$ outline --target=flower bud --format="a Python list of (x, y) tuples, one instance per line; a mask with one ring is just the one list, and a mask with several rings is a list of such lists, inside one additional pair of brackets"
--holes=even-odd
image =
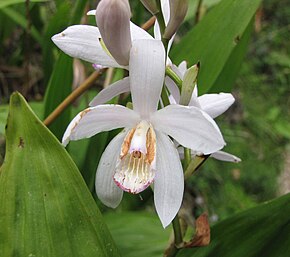
[(167, 26), (164, 33), (163, 37), (167, 39), (170, 39), (174, 34), (177, 30), (183, 21), (186, 15), (188, 7), (188, 0), (170, 0), (169, 5), (170, 3), (170, 18)]
[(181, 94), (180, 99), (180, 104), (183, 105), (188, 105), (192, 97), (192, 95), (193, 91), (196, 86), (197, 77), (199, 69), (199, 62), (188, 69), (185, 73), (183, 79)]
[(97, 7), (96, 14), (96, 21), (101, 34), (103, 40), (106, 47), (115, 60), (121, 65), (127, 66), (129, 63), (129, 59), (131, 44), (130, 21), (131, 14), (130, 7), (128, 0), (102, 0)]
[(156, 1), (157, 0), (141, 0), (142, 4), (146, 7), (146, 9), (152, 13), (154, 15), (160, 11), (157, 6)]

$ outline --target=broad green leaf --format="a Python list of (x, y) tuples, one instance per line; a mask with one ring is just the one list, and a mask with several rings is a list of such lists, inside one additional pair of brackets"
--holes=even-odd
[[(1, 9), (8, 6), (21, 3), (25, 3), (27, 1), (23, 0), (1, 0), (0, 5), (0, 9)], [(31, 2), (46, 2), (50, 0), (48, 0), (28, 0)]]
[[(73, 59), (63, 53), (61, 53), (56, 63), (50, 80), (48, 86), (45, 96), (45, 100), (44, 115), (46, 118), (70, 93), (72, 88), (73, 72), (72, 67), (72, 63)], [(67, 126), (70, 121), (70, 116), (71, 108), (69, 107), (49, 126), (50, 130), (55, 134), (58, 139), (61, 139), (65, 130)]]
[(248, 26), (242, 37), (235, 48), (233, 50), (225, 64), (222, 71), (219, 75), (210, 91), (215, 92), (230, 92), (240, 70), (242, 62), (247, 51), (248, 46), (250, 39), (251, 34), (253, 27), (253, 23), (251, 22)]
[[(4, 135), (5, 133), (5, 128), (7, 121), (8, 113), (9, 109), (9, 105), (1, 105), (0, 108), (0, 136), (1, 134)], [(42, 119), (43, 117), (43, 102), (30, 102), (29, 104), (33, 111), (34, 111), (38, 118)]]
[(167, 246), (171, 230), (170, 228), (164, 230), (158, 218), (157, 214), (152, 214), (144, 212), (125, 212), (121, 213), (109, 213), (105, 215), (105, 219), (118, 247), (121, 251), (124, 257), (161, 257), (163, 254), (163, 252)]
[(257, 257), (261, 256), (266, 257), (279, 257), (288, 256), (290, 252), (290, 215), (290, 194), (263, 204), (240, 213), (217, 224), (211, 229), (211, 236), (212, 240), (209, 246), (182, 250), (178, 255), (178, 257), (221, 257)]
[(0, 212), (0, 256), (6, 257), (11, 256), (73, 257), (120, 256), (98, 209), (77, 168), (65, 150), (53, 135), (32, 112), (22, 96), (15, 92), (11, 98), (9, 115), (6, 134), (6, 154), (4, 163), (0, 170), (0, 201), (1, 205)]
[(245, 0), (241, 1), (237, 0), (222, 0), (219, 4), (214, 7), (209, 12), (186, 36), (182, 38), (179, 44), (173, 48), (171, 53), (173, 61), (178, 64), (183, 60), (187, 60), (190, 66), (200, 60), (201, 66), (199, 77), (199, 88), (201, 93), (207, 92), (214, 84), (224, 67), (231, 54), (240, 41), (237, 39), (241, 38), (252, 19), (261, 1), (262, 0)]

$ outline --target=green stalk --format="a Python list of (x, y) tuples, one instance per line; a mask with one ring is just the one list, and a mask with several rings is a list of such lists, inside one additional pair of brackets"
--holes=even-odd
[(170, 101), (169, 101), (165, 86), (163, 86), (161, 94), (161, 97), (164, 107), (170, 105)]
[(191, 161), (191, 149), (187, 148), (184, 147), (184, 169), (185, 171), (188, 167)]
[(164, 254), (164, 257), (175, 257), (180, 249), (179, 246), (181, 246), (183, 242), (183, 238), (181, 230), (181, 227), (178, 215), (176, 215), (176, 216), (172, 222), (173, 229), (174, 233), (174, 241), (166, 250)]
[(182, 235), (180, 223), (178, 215), (178, 213), (173, 220), (172, 222), (174, 233), (174, 237), (176, 247), (177, 246), (181, 244), (182, 244), (183, 240)]
[(187, 180), (207, 159), (210, 156), (208, 155), (205, 155), (201, 156), (195, 156), (195, 158), (191, 160), (189, 164), (185, 170), (184, 176), (185, 180)]
[(166, 72), (165, 70), (166, 75), (172, 79), (178, 87), (181, 93), (182, 86), (182, 82), (183, 83), (181, 78), (179, 78), (179, 77), (170, 67), (166, 67)]

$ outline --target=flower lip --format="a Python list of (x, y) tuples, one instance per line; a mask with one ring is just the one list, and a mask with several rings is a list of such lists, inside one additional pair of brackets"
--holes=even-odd
[(153, 181), (155, 176), (156, 166), (156, 162), (155, 158), (156, 154), (156, 138), (155, 133), (151, 125), (146, 121), (141, 121), (137, 126), (129, 131), (123, 142), (121, 149), (121, 153), (117, 161), (116, 166), (116, 171), (113, 177), (114, 181), (118, 187), (127, 192), (131, 193), (136, 194), (146, 189)]

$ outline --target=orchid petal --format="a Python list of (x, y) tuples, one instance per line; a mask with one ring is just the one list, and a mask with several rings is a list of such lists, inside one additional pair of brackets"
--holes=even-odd
[(157, 110), (158, 103), (162, 88), (164, 79), (165, 71), (165, 51), (162, 42), (157, 40), (137, 40), (132, 42), (132, 47), (130, 55), (129, 74), (131, 91), (132, 99), (134, 110), (140, 114), (142, 118), (147, 118), (153, 112)]
[(153, 37), (146, 31), (132, 22), (130, 22), (130, 27), (132, 40), (147, 39), (153, 39)]
[(203, 111), (196, 107), (190, 106), (170, 105), (156, 112), (151, 116), (151, 122), (156, 130), (160, 131), (169, 135), (178, 141), (182, 145), (188, 148), (193, 149), (204, 154), (209, 154), (217, 151), (221, 149), (225, 144), (224, 140), (218, 127), (212, 118)]
[(86, 14), (86, 15), (91, 16), (95, 16), (96, 14), (96, 9), (95, 9), (88, 11)]
[(242, 161), (241, 160), (240, 158), (236, 156), (223, 151), (218, 151), (216, 152), (211, 154), (210, 157), (212, 157), (218, 160), (229, 162), (233, 162), (237, 163)]
[(197, 83), (194, 89), (193, 94), (195, 97), (198, 97), (198, 88)]
[(76, 140), (84, 138), (88, 138), (98, 133), (118, 128), (127, 127), (132, 127), (138, 123), (139, 119), (139, 115), (135, 112), (123, 106), (119, 105), (99, 105), (94, 107), (88, 108), (77, 115), (71, 122), (67, 128), (63, 137), (62, 141), (65, 146), (71, 140)]
[(167, 76), (165, 78), (165, 84), (170, 93), (170, 94), (174, 99), (175, 103), (179, 103), (180, 99), (180, 93), (179, 89), (173, 80)]
[[(233, 162), (237, 163), (242, 161), (241, 160), (240, 158), (236, 156), (223, 151), (218, 151), (212, 154), (209, 156), (215, 159), (222, 161), (231, 162)], [(179, 154), (180, 159), (184, 159), (184, 149), (182, 147), (178, 147), (177, 149)], [(199, 154), (193, 150), (191, 152), (191, 157), (193, 158), (197, 156), (199, 156)]]
[[(176, 100), (175, 99), (172, 95), (169, 95), (168, 98), (170, 104), (177, 104)], [(162, 106), (163, 109), (165, 107), (162, 101), (162, 99), (160, 99), (160, 101), (163, 105)]]
[(154, 38), (157, 40), (161, 40), (161, 34), (159, 25), (157, 20), (156, 19), (154, 26)]
[(183, 70), (181, 69), (174, 64), (172, 64), (171, 68), (178, 76), (182, 81), (184, 76), (184, 75), (187, 70), (186, 68), (185, 72), (181, 71)]
[(129, 78), (127, 77), (114, 83), (110, 85), (98, 93), (96, 97), (91, 101), (89, 105), (91, 106), (95, 106), (106, 103), (106, 102), (119, 95), (123, 93), (129, 92), (130, 90)]
[(203, 110), (207, 113), (213, 118), (215, 118), (223, 113), (233, 104), (235, 100), (233, 96), (231, 94), (227, 93), (221, 93), (217, 94), (206, 94), (199, 97), (198, 98), (199, 103), (202, 109)]
[(104, 66), (113, 67), (122, 67), (104, 50), (99, 41), (101, 37), (100, 33), (97, 27), (86, 25), (75, 25), (69, 27), (62, 32), (53, 36), (52, 40), (61, 50), (67, 54), (72, 57), (78, 58), (89, 62), (99, 64)]
[(165, 22), (166, 26), (168, 24), (170, 17), (170, 7), (169, 0), (161, 0), (161, 4), (162, 12)]
[(156, 131), (157, 141), (157, 169), (155, 177), (154, 186), (154, 199), (156, 210), (164, 228), (169, 225), (174, 218), (177, 214), (182, 202), (183, 197), (184, 185), (184, 180), (182, 166), (179, 157), (178, 153), (172, 142), (167, 135)]
[(119, 204), (121, 200), (123, 195), (123, 191), (116, 185), (113, 179), (113, 174), (114, 176), (116, 166), (117, 158), (119, 157), (120, 153), (121, 146), (126, 135), (126, 133), (122, 132), (116, 136), (108, 145), (103, 153), (98, 166), (96, 176), (95, 184), (95, 188), (98, 198), (107, 206), (112, 208), (116, 208)]
[(178, 66), (178, 68), (179, 72), (182, 74), (182, 78), (181, 76), (182, 79), (184, 75), (187, 70), (187, 62), (186, 61), (182, 61)]

